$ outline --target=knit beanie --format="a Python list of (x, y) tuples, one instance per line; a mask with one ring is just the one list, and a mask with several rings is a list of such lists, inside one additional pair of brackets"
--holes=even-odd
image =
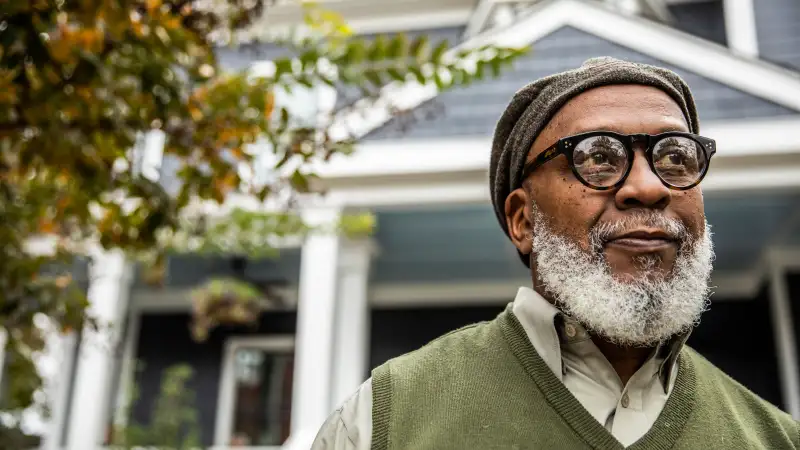
[[(607, 85), (636, 84), (655, 87), (667, 93), (681, 108), (691, 132), (697, 133), (699, 128), (697, 113), (693, 97), (687, 84), (675, 73), (667, 69), (645, 64), (628, 62), (609, 57), (587, 59), (579, 68), (545, 77), (528, 84), (515, 93), (496, 125), (492, 146), (489, 173), (490, 192), (497, 219), (508, 236), (505, 214), (505, 202), (508, 195), (522, 185), (522, 172), (533, 142), (557, 111), (572, 98), (591, 89)], [(528, 255), (520, 255), (525, 265), (529, 264)]]

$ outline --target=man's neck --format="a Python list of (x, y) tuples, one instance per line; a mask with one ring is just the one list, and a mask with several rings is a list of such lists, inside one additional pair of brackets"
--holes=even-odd
[(644, 364), (653, 351), (653, 348), (633, 347), (625, 347), (610, 343), (602, 338), (597, 336), (592, 336), (592, 340), (610, 363), (620, 378), (624, 387), (634, 373)]
[[(638, 347), (625, 347), (613, 344), (597, 336), (592, 335), (592, 340), (601, 352), (611, 364), (622, 381), (623, 386), (625, 386), (634, 373), (643, 365), (653, 351), (653, 347), (646, 348)], [(554, 303), (553, 297), (547, 292), (538, 277), (533, 276), (533, 288), (549, 302)]]

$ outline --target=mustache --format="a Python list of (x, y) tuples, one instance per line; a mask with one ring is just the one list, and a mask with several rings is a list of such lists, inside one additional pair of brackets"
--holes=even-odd
[(667, 234), (669, 238), (679, 243), (682, 248), (684, 244), (691, 243), (692, 239), (691, 235), (686, 226), (679, 220), (674, 218), (670, 218), (659, 212), (651, 210), (635, 210), (621, 220), (603, 222), (599, 222), (590, 229), (590, 241), (592, 248), (596, 251), (601, 251), (603, 247), (608, 241), (617, 236), (643, 228), (660, 230)]

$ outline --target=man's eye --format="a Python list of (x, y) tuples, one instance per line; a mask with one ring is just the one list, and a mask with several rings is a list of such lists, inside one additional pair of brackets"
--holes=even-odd
[(662, 156), (659, 161), (661, 163), (673, 165), (684, 165), (685, 159), (684, 154), (677, 152), (671, 152), (663, 155)]

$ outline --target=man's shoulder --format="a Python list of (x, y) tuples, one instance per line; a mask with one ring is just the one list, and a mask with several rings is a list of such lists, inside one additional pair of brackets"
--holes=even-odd
[(697, 389), (698, 401), (709, 409), (732, 414), (743, 420), (750, 421), (754, 427), (756, 423), (764, 425), (773, 425), (778, 426), (793, 434), (793, 438), (797, 438), (797, 423), (790, 415), (759, 396), (727, 374), (695, 350), (685, 347), (683, 352), (694, 364), (697, 381)]
[(382, 367), (393, 369), (392, 370), (417, 366), (441, 365), (444, 360), (456, 365), (459, 361), (470, 360), (480, 358), (482, 354), (495, 350), (498, 344), (498, 338), (502, 340), (502, 334), (495, 320), (484, 321), (468, 325), (449, 332), (435, 339), (418, 349), (389, 360)]

